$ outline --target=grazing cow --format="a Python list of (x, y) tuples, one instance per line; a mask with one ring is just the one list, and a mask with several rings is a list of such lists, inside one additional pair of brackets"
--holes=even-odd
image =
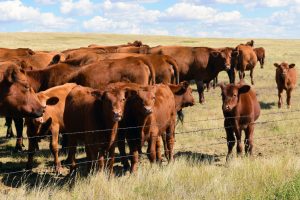
[(66, 98), (69, 92), (77, 85), (73, 83), (66, 83), (66, 84), (59, 86), (54, 87), (42, 92), (37, 93), (38, 97), (43, 104), (47, 105), (42, 117), (36, 118), (34, 119), (30, 118), (26, 118), (27, 130), (27, 135), (29, 139), (28, 158), (27, 169), (31, 169), (33, 162), (33, 157), (36, 149), (38, 149), (38, 143), (40, 139), (44, 136), (51, 135), (50, 149), (54, 157), (54, 162), (56, 171), (59, 172), (61, 167), (60, 162), (58, 159), (58, 141), (59, 133), (63, 133), (65, 129), (64, 126), (63, 117), (65, 105)]
[(278, 99), (279, 97), (278, 104), (278, 108), (281, 108), (282, 104), (282, 96), (283, 90), (286, 90), (287, 96), (287, 107), (290, 108), (291, 106), (291, 93), (296, 86), (297, 78), (297, 71), (295, 68), (295, 64), (289, 64), (285, 62), (284, 62), (280, 64), (274, 63), (274, 65), (276, 68), (276, 80), (278, 91)]
[(241, 45), (238, 45), (232, 53), (232, 59), (231, 72), (232, 74), (231, 83), (234, 83), (235, 81), (235, 73), (236, 69), (239, 73), (239, 76), (240, 80), (244, 79), (245, 75), (245, 71), (250, 71), (251, 83), (253, 85), (254, 85), (253, 74), (253, 72), (257, 62), (257, 57), (252, 47), (252, 46), (240, 44)]
[(265, 56), (265, 49), (262, 47), (258, 47), (260, 48), (255, 48), (253, 49), (257, 57), (257, 59), (260, 63), (261, 68), (263, 68), (264, 64)]
[(131, 94), (126, 90), (121, 90), (117, 89), (113, 90), (97, 90), (90, 88), (80, 86), (76, 86), (69, 94), (66, 99), (64, 117), (65, 130), (68, 132), (78, 132), (76, 133), (67, 135), (68, 139), (68, 161), (71, 162), (71, 171), (75, 169), (76, 165), (75, 160), (75, 155), (77, 143), (80, 141), (84, 141), (88, 161), (89, 162), (89, 170), (94, 162), (98, 160), (100, 169), (103, 170), (105, 157), (109, 157), (109, 162), (108, 167), (111, 174), (114, 161), (115, 139), (117, 135), (118, 122), (122, 119), (126, 98)]
[(179, 70), (180, 81), (186, 80), (188, 81), (192, 80), (196, 80), (199, 97), (199, 102), (204, 104), (204, 84), (210, 81), (217, 76), (220, 71), (225, 70), (230, 70), (231, 52), (226, 49), (219, 51), (221, 50), (205, 47), (195, 47), (173, 46), (159, 46), (148, 49), (148, 53), (155, 54), (169, 55), (176, 60)]
[(122, 59), (128, 57), (137, 57), (141, 59), (145, 60), (145, 62), (150, 63), (152, 64), (155, 71), (156, 81), (156, 83), (173, 83), (175, 84), (179, 82), (178, 66), (175, 60), (169, 56), (163, 55), (147, 54), (125, 53), (117, 53), (101, 54), (87, 53), (89, 54), (84, 54), (78, 55), (78, 57), (70, 59), (67, 59), (65, 62), (75, 65), (85, 65), (104, 60), (117, 59)]
[(224, 126), (226, 131), (228, 151), (226, 159), (228, 161), (232, 153), (232, 150), (235, 144), (235, 141), (237, 141), (237, 153), (239, 156), (242, 152), (242, 143), (241, 138), (242, 130), (246, 131), (245, 132), (245, 153), (251, 155), (253, 150), (253, 138), (254, 132), (255, 122), (258, 118), (260, 114), (260, 105), (256, 97), (255, 91), (248, 85), (247, 85), (240, 82), (236, 84), (227, 84), (229, 85), (220, 84), (221, 89), (222, 93), (222, 100), (223, 102), (222, 107), (224, 118)]
[(147, 62), (141, 58), (133, 57), (127, 57), (127, 58), (111, 60), (105, 60), (82, 67), (79, 71), (72, 74), (68, 78), (67, 82), (74, 82), (80, 85), (87, 86), (94, 88), (98, 88), (99, 86), (104, 85), (111, 83), (123, 81), (124, 82), (131, 82), (138, 83), (143, 85), (154, 84), (155, 82), (155, 72), (151, 63)]

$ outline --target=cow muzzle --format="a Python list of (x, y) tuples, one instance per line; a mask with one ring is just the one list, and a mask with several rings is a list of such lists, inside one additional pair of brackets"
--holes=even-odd
[(120, 111), (117, 111), (113, 112), (113, 121), (117, 122), (121, 120), (122, 119), (122, 115)]
[(232, 110), (230, 106), (228, 105), (223, 105), (223, 111), (226, 112), (230, 112)]
[(144, 106), (145, 113), (147, 114), (151, 114), (153, 112), (152, 108), (148, 106)]
[(225, 71), (229, 71), (231, 67), (231, 65), (225, 65)]

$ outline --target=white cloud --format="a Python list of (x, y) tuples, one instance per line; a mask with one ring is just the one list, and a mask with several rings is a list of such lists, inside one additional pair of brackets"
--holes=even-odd
[(93, 13), (99, 6), (98, 4), (95, 4), (89, 0), (80, 0), (76, 1), (70, 0), (61, 0), (61, 3), (60, 10), (63, 14), (67, 14), (86, 15), (92, 15)]
[(191, 3), (187, 3), (181, 2), (183, 3), (177, 3), (172, 6), (166, 10), (165, 15), (167, 19), (173, 18), (179, 20), (200, 20), (204, 21), (206, 20), (209, 22), (218, 22), (235, 20), (239, 19), (241, 15), (240, 15), (239, 11), (223, 12), (222, 12), (210, 7), (192, 4)]
[(40, 4), (49, 5), (54, 4), (58, 2), (58, 0), (35, 0), (36, 3)]
[(67, 27), (74, 22), (74, 20), (69, 18), (65, 19), (60, 17), (55, 16), (53, 13), (48, 13), (50, 12), (44, 13), (40, 12), (37, 8), (30, 7), (23, 5), (21, 1), (19, 0), (15, 0), (13, 1), (4, 1), (0, 2), (0, 22), (19, 22), (24, 23), (28, 25), (33, 25), (38, 26), (46, 30), (51, 30), (55, 29), (56, 30), (63, 29)]

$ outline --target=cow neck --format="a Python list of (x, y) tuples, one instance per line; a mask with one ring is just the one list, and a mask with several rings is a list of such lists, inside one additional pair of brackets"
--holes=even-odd
[(31, 71), (27, 71), (26, 73), (28, 77), (28, 79), (32, 88), (33, 88), (35, 92), (37, 92), (41, 91), (43, 83), (44, 83), (45, 75), (45, 74), (44, 70), (33, 70)]

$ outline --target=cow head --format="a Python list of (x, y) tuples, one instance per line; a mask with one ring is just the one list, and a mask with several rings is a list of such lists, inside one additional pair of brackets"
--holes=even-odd
[(153, 108), (155, 104), (156, 96), (156, 90), (157, 90), (156, 86), (146, 86), (144, 87), (140, 87), (139, 89), (131, 91), (131, 96), (130, 100), (136, 105), (142, 115), (148, 115), (152, 113), (153, 112)]
[(231, 112), (237, 105), (239, 100), (240, 94), (246, 93), (252, 88), (248, 85), (246, 85), (242, 83), (234, 84), (230, 84), (224, 85), (223, 83), (219, 85), (221, 89), (222, 101), (223, 103), (222, 108), (223, 112)]
[(230, 70), (231, 62), (231, 51), (223, 50), (221, 51), (215, 50), (210, 52), (210, 60), (213, 61), (213, 65), (218, 69), (218, 72), (221, 71), (225, 70), (226, 71)]
[(253, 47), (254, 45), (254, 41), (252, 40), (250, 41), (249, 41), (245, 44), (248, 46), (249, 46)]
[(14, 66), (9, 67), (0, 73), (0, 91), (1, 89), (0, 98), (0, 114), (7, 116), (22, 117), (27, 117), (25, 116), (34, 117), (39, 117), (43, 114), (44, 108), (41, 104), (37, 96), (29, 84), (24, 70)]
[(284, 81), (285, 77), (286, 79), (287, 74), (290, 69), (295, 67), (295, 64), (289, 64), (284, 62), (280, 64), (276, 63), (274, 63), (275, 68), (276, 66), (276, 71)]
[(102, 91), (98, 90), (92, 91), (92, 95), (98, 98), (101, 102), (103, 110), (102, 112), (106, 114), (107, 115), (107, 119), (117, 122), (121, 120), (123, 116), (124, 108), (128, 94), (129, 94), (127, 90), (119, 89), (113, 89), (115, 90)]

